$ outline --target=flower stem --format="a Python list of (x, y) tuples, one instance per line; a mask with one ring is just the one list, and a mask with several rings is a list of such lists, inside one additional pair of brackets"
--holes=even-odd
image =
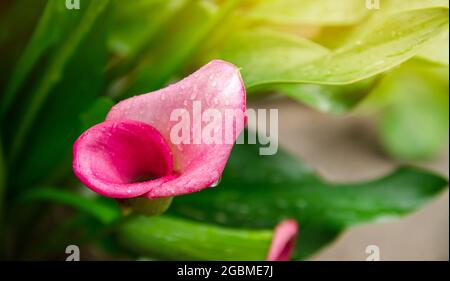
[(119, 242), (134, 253), (148, 257), (173, 260), (266, 260), (273, 234), (272, 230), (248, 230), (227, 228), (214, 225), (205, 224), (181, 219), (164, 215), (164, 216), (153, 217), (137, 216), (118, 226), (117, 230)]
[(144, 197), (138, 197), (132, 198), (118, 200), (124, 214), (127, 215), (131, 213), (135, 213), (144, 215), (148, 216), (152, 216), (159, 215), (165, 212), (170, 206), (172, 201), (172, 197), (162, 198), (152, 200)]

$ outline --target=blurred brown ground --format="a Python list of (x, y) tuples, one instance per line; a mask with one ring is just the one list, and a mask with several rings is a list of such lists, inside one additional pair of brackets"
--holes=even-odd
[[(279, 141), (281, 146), (311, 165), (324, 177), (329, 180), (344, 182), (368, 179), (382, 175), (394, 169), (399, 163), (385, 156), (377, 141), (375, 125), (369, 118), (365, 118), (351, 114), (344, 116), (333, 116), (317, 112), (307, 108), (295, 102), (283, 99), (272, 99), (248, 103), (251, 108), (279, 108)], [(346, 231), (335, 243), (325, 248), (313, 257), (313, 260), (365, 260), (366, 256), (365, 251), (366, 245), (379, 245), (381, 260), (449, 260), (449, 194), (447, 190), (436, 199), (415, 213), (391, 222), (358, 226)], [(428, 162), (412, 163), (417, 166), (425, 167), (445, 176), (449, 177), (449, 153), (446, 149), (440, 156)]]

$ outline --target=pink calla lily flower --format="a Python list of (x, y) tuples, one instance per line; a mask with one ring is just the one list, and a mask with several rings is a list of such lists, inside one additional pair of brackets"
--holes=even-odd
[[(243, 82), (238, 69), (226, 61), (214, 60), (183, 80), (158, 91), (132, 97), (117, 104), (110, 111), (105, 121), (92, 127), (82, 134), (74, 144), (73, 153), (73, 169), (76, 175), (87, 187), (104, 196), (115, 198), (128, 198), (145, 196), (150, 199), (168, 197), (195, 192), (210, 186), (219, 180), (232, 148), (234, 142), (245, 125), (246, 96)], [(171, 114), (178, 109), (181, 114), (174, 116), (192, 121), (184, 128), (189, 139), (180, 143), (175, 143), (172, 139), (179, 136), (174, 127), (179, 125)], [(224, 118), (213, 118), (207, 114), (203, 115), (208, 110), (225, 117), (227, 110), (236, 110), (243, 113), (227, 126)], [(213, 143), (202, 142), (198, 119), (201, 125), (207, 122), (209, 130), (218, 134)], [(224, 139), (231, 138), (231, 142)]]
[(267, 260), (270, 261), (287, 261), (289, 260), (294, 249), (297, 236), (298, 232), (298, 223), (294, 220), (290, 219), (280, 222), (275, 228), (274, 233), (268, 255)]

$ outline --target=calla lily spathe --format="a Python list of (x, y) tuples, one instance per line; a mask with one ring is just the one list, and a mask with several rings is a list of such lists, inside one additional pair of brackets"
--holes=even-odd
[[(193, 102), (202, 103), (202, 111), (212, 108), (222, 114), (228, 109), (243, 111), (242, 118), (245, 119), (246, 99), (245, 88), (238, 69), (229, 62), (214, 60), (179, 82), (157, 91), (132, 97), (117, 104), (110, 111), (105, 121), (89, 129), (80, 136), (74, 145), (73, 169), (78, 178), (89, 188), (102, 195), (114, 198), (128, 198), (145, 196), (151, 199), (156, 198), (168, 197), (195, 192), (210, 186), (219, 179), (227, 161), (233, 145), (227, 142), (207, 144), (183, 143), (174, 144), (170, 138), (171, 129), (176, 124), (170, 117), (173, 110), (184, 108), (190, 109)], [(245, 126), (245, 120), (239, 120), (233, 123), (234, 141)], [(223, 120), (211, 120), (218, 124), (210, 124), (224, 131)], [(190, 124), (190, 132), (194, 130), (194, 124)]]

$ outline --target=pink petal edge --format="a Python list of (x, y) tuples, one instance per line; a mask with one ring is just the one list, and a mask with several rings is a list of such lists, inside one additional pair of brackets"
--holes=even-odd
[[(75, 173), (81, 181), (94, 191), (106, 196), (116, 198), (129, 198), (139, 196), (146, 196), (151, 199), (185, 194), (195, 192), (210, 186), (219, 179), (227, 161), (233, 145), (229, 143), (215, 144), (201, 144), (187, 143), (175, 144), (170, 141), (170, 130), (177, 122), (170, 119), (171, 112), (176, 109), (183, 108), (187, 109), (192, 119), (194, 101), (201, 102), (201, 113), (208, 109), (217, 109), (223, 116), (226, 109), (240, 110), (244, 115), (243, 119), (233, 124), (233, 130), (238, 133), (232, 137), (234, 142), (245, 125), (245, 88), (238, 69), (233, 64), (215, 59), (184, 79), (163, 89), (146, 94), (135, 96), (120, 102), (111, 109), (105, 122), (92, 127), (81, 136), (74, 145), (74, 161), (73, 166)], [(134, 153), (137, 162), (116, 160), (121, 155), (112, 156), (115, 149), (108, 142), (120, 144), (120, 141), (114, 139), (110, 130), (113, 124), (127, 127), (128, 132), (137, 131), (133, 133), (136, 137), (145, 130), (157, 132), (159, 134), (151, 133), (152, 137), (144, 135), (149, 141), (160, 144), (162, 159), (150, 155), (141, 144), (134, 146), (126, 146), (130, 153)], [(142, 170), (145, 162), (150, 166), (154, 166), (159, 163), (172, 164), (173, 170), (162, 175), (157, 175), (157, 179), (142, 181), (130, 181), (130, 175), (140, 171), (125, 171), (137, 167)], [(193, 122), (190, 123), (191, 140), (192, 140)], [(110, 140), (105, 140), (104, 135), (109, 135)], [(214, 127), (224, 124), (215, 122)], [(147, 162), (146, 157), (153, 159)], [(98, 160), (102, 164), (95, 164)], [(104, 167), (106, 172), (101, 172)]]
[(289, 260), (295, 246), (296, 239), (298, 232), (298, 223), (294, 220), (284, 220), (276, 226), (267, 259), (269, 261), (287, 261)]

